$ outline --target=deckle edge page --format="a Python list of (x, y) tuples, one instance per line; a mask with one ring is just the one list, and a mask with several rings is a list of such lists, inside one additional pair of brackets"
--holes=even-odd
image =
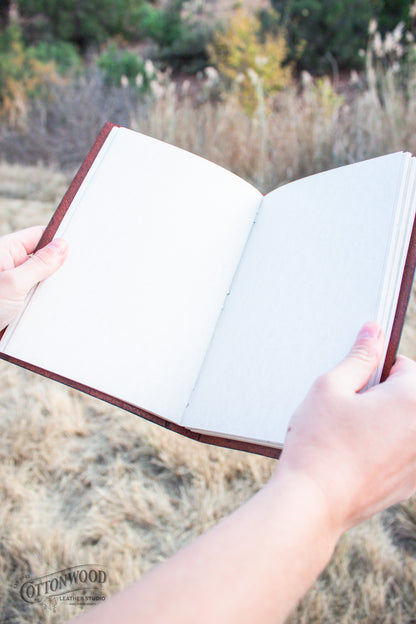
[(406, 313), (410, 297), (416, 266), (416, 157), (411, 157), (412, 164), (413, 176), (410, 202), (410, 213), (409, 218), (412, 224), (405, 239), (405, 244), (407, 244), (407, 251), (405, 255), (404, 267), (401, 273), (400, 286), (395, 309), (388, 347), (385, 355), (383, 368), (381, 373), (380, 380), (382, 383), (387, 378), (394, 363), (398, 349), (405, 320)]
[(361, 391), (362, 392), (379, 383), (388, 349), (390, 349), (390, 338), (393, 324), (392, 311), (396, 306), (400, 290), (400, 283), (397, 278), (398, 274), (402, 274), (404, 266), (404, 259), (402, 262), (403, 244), (406, 237), (408, 212), (410, 208), (410, 184), (412, 177), (412, 164), (411, 153), (399, 152), (402, 156), (401, 167), (396, 183), (395, 199), (390, 228), (390, 242), (386, 249), (382, 272), (383, 278), (380, 284), (376, 318), (374, 318), (382, 328), (385, 336), (385, 343), (382, 357), (380, 363), (368, 382)]

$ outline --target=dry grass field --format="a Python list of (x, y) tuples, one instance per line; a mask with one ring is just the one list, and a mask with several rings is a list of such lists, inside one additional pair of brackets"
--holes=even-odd
[[(274, 461), (248, 454), (206, 446), (175, 435), (104, 403), (0, 361), (0, 623), (5, 624), (61, 623), (83, 607), (46, 599), (32, 606), (20, 598), (19, 589), (24, 579), (38, 577), (72, 566), (95, 563), (106, 568), (109, 576), (104, 591), (108, 596), (138, 578), (153, 565), (163, 560), (239, 505), (264, 484), (275, 466)], [(330, 564), (288, 620), (293, 624), (353, 624), (409, 624), (416, 621), (416, 503), (411, 501), (386, 512), (348, 533), (340, 542)], [(46, 223), (69, 182), (71, 175), (40, 167), (27, 168), (2, 164), (0, 168), (0, 234), (38, 223)], [(400, 351), (416, 358), (416, 298), (413, 294)], [(258, 180), (259, 185), (270, 186), (271, 178)], [(154, 134), (165, 135), (165, 128), (154, 128)]]

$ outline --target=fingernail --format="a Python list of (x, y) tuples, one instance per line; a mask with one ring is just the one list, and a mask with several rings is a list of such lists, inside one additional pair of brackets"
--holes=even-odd
[(68, 245), (67, 241), (61, 238), (58, 238), (51, 241), (48, 246), (54, 248), (59, 254), (63, 254), (66, 252)]
[(371, 321), (364, 324), (359, 333), (357, 337), (359, 339), (368, 339), (366, 338), (378, 339), (382, 332), (381, 328), (375, 321)]

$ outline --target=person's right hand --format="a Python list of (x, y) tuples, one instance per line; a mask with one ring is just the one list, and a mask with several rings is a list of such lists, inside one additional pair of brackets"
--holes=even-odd
[(365, 323), (349, 354), (334, 369), (323, 375), (315, 382), (308, 394), (291, 419), (281, 459), (272, 479), (284, 475), (297, 475), (311, 482), (322, 496), (332, 522), (336, 525), (339, 534), (385, 508), (410, 496), (416, 491), (416, 363), (402, 355), (398, 357), (386, 381), (362, 393), (358, 393), (366, 384), (381, 359), (384, 341), (381, 330), (375, 322)]

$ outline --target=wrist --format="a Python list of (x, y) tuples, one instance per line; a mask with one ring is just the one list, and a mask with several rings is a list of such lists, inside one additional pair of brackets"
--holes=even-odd
[(291, 469), (279, 463), (266, 487), (270, 493), (270, 497), (276, 502), (275, 517), (279, 518), (279, 508), (283, 501), (287, 508), (291, 508), (294, 519), (304, 522), (306, 517), (309, 530), (322, 548), (322, 556), (327, 558), (325, 565), (330, 558), (337, 542), (345, 530), (338, 517), (337, 510), (333, 509), (324, 491), (315, 480), (303, 471)]

